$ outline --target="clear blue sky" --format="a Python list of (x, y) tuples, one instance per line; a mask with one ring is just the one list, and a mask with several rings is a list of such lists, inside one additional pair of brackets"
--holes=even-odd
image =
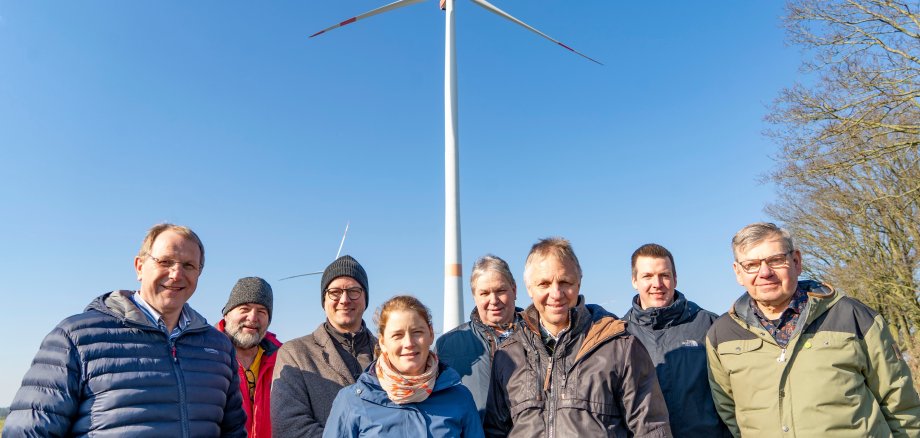
[[(272, 329), (284, 340), (310, 333), (323, 318), (316, 276), (278, 282), (278, 278), (323, 268), (334, 257), (346, 220), (352, 225), (343, 251), (359, 259), (370, 275), (370, 311), (396, 293), (414, 293), (433, 309), (436, 328), (441, 326), (443, 279), (443, 15), (434, 0), (369, 19), (310, 40), (306, 36), (331, 24), (384, 4), (387, 0), (240, 2), (57, 2), (0, 0), (0, 210), (4, 311), (0, 327), (6, 341), (0, 362), (0, 406), (8, 406), (43, 337), (63, 318), (81, 311), (94, 297), (109, 290), (137, 288), (132, 259), (147, 228), (161, 220), (192, 226), (206, 243), (207, 264), (190, 304), (215, 324), (231, 287), (240, 276), (258, 275), (270, 280), (276, 294)], [(583, 295), (622, 316), (635, 292), (630, 286), (629, 255), (639, 245), (653, 240), (670, 248), (677, 259), (678, 289), (706, 308), (722, 313), (742, 291), (731, 271), (730, 236), (743, 225), (766, 218), (762, 208), (776, 197), (774, 187), (758, 179), (773, 167), (771, 141), (763, 136), (765, 109), (781, 89), (797, 80), (800, 53), (784, 45), (781, 2), (652, 2), (495, 0), (493, 4), (605, 64), (592, 64), (464, 0), (457, 1), (460, 114), (461, 202), (464, 284), (474, 258), (490, 251), (508, 260), (520, 281), (526, 251), (539, 238), (558, 234), (571, 240), (584, 268)], [(530, 303), (522, 284), (518, 304)], [(467, 288), (465, 314), (472, 308)]]

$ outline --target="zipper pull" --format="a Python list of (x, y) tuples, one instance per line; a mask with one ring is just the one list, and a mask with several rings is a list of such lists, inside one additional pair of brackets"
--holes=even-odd
[(552, 371), (553, 367), (553, 363), (552, 360), (551, 360), (547, 367), (543, 390), (547, 392), (550, 388), (550, 378)]
[(783, 362), (785, 361), (786, 349), (787, 348), (783, 347), (780, 355), (777, 359), (777, 362)]
[(171, 353), (175, 363), (178, 363), (177, 352), (177, 350), (175, 344), (173, 344), (169, 347), (171, 348)]

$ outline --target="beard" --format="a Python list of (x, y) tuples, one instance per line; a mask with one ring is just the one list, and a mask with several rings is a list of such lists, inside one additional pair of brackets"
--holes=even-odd
[(255, 347), (260, 343), (266, 332), (267, 328), (259, 328), (257, 334), (245, 333), (242, 330), (242, 326), (238, 324), (228, 322), (226, 325), (226, 332), (234, 346), (241, 349), (249, 349)]

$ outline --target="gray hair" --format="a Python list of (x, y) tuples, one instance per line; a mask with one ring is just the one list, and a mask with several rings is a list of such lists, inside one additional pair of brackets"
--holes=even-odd
[(471, 289), (475, 294), (475, 284), (480, 276), (490, 271), (498, 273), (509, 283), (514, 287), (517, 286), (507, 262), (500, 258), (492, 254), (487, 254), (477, 259), (473, 266), (470, 278), (470, 285)]
[(736, 233), (732, 240), (732, 249), (734, 257), (737, 261), (739, 253), (768, 239), (775, 237), (779, 237), (783, 246), (785, 253), (796, 249), (792, 238), (789, 232), (773, 223), (765, 222), (758, 222), (747, 225)]
[(548, 237), (540, 240), (532, 246), (525, 263), (524, 275), (525, 279), (525, 283), (529, 281), (529, 271), (532, 264), (551, 255), (557, 257), (560, 262), (570, 262), (574, 264), (576, 268), (578, 279), (582, 279), (582, 270), (570, 242), (566, 239), (561, 237)]

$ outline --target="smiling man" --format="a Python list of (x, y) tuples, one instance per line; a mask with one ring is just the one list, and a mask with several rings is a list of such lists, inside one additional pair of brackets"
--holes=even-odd
[(600, 436), (671, 437), (667, 410), (648, 354), (640, 342), (626, 332), (624, 323), (598, 305), (586, 305), (579, 291), (583, 272), (569, 242), (561, 237), (539, 240), (532, 248), (525, 263), (524, 280), (533, 303), (522, 312), (522, 325), (499, 348), (494, 357), (492, 379), (484, 425), (486, 435), (494, 437), (591, 437)]
[(470, 279), (470, 285), (476, 307), (470, 315), (470, 321), (441, 336), (436, 343), (436, 351), (441, 361), (451, 366), (461, 375), (462, 383), (471, 391), (481, 419), (484, 415), (491, 376), (492, 357), (497, 347), (519, 327), (521, 309), (515, 307), (517, 289), (515, 281), (507, 263), (499, 257), (489, 254), (478, 259), (473, 267)]
[(84, 312), (65, 319), (44, 340), (11, 406), (2, 434), (11, 437), (37, 436), (246, 437), (246, 416), (242, 409), (234, 350), (229, 340), (186, 303), (196, 290), (198, 279), (204, 266), (204, 248), (198, 236), (188, 227), (160, 223), (149, 230), (134, 261), (135, 272), (140, 283), (139, 291), (120, 290), (103, 294), (90, 303)]
[(223, 318), (216, 328), (226, 334), (235, 347), (244, 409), (247, 415), (246, 429), (249, 438), (268, 438), (272, 437), (270, 413), (270, 394), (273, 372), (278, 350), (282, 345), (273, 333), (267, 331), (271, 321), (273, 305), (273, 294), (271, 286), (263, 279), (258, 277), (246, 277), (237, 281), (223, 309)]
[(333, 403), (339, 390), (354, 383), (363, 370), (373, 361), (373, 351), (377, 340), (367, 328), (362, 318), (368, 302), (368, 277), (363, 267), (351, 256), (345, 255), (332, 262), (324, 271), (321, 281), (321, 301), (327, 318), (313, 333), (287, 342), (280, 348), (274, 372), (271, 396), (271, 412), (273, 433), (277, 436), (290, 437), (321, 437)]
[(712, 393), (719, 414), (735, 436), (778, 437), (792, 436), (813, 437), (915, 437), (920, 435), (920, 402), (909, 371), (885, 322), (879, 313), (862, 303), (816, 281), (798, 279), (802, 269), (802, 257), (788, 232), (771, 223), (754, 223), (741, 229), (732, 239), (733, 269), (737, 280), (746, 290), (727, 313), (719, 318), (709, 330), (706, 341)]
[(641, 246), (633, 252), (631, 259), (632, 285), (639, 293), (632, 299), (632, 306), (623, 318), (628, 322), (627, 330), (641, 341), (650, 354), (668, 409), (672, 433), (676, 437), (711, 437), (716, 438), (730, 435), (714, 408), (707, 377), (708, 373), (705, 348), (705, 336), (717, 315), (707, 311), (690, 301), (677, 289), (677, 272), (672, 253), (661, 245), (650, 243)]

